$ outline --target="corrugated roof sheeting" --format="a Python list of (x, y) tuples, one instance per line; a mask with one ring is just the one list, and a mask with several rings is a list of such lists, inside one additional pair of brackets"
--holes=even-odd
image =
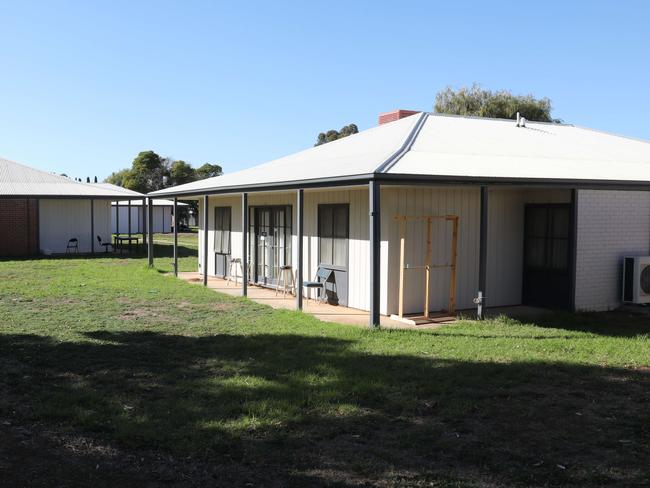
[(570, 125), (527, 122), (525, 127), (517, 127), (516, 122), (512, 120), (426, 114), (426, 120), (419, 126), (420, 116), (413, 116), (372, 128), (350, 137), (310, 149), (251, 168), (222, 176), (166, 189), (151, 195), (197, 192), (266, 185), (271, 189), (275, 185), (290, 183), (297, 184), (314, 180), (344, 178), (383, 172), (388, 175), (406, 175), (447, 178), (506, 179), (538, 180), (599, 181), (650, 184), (650, 143)]
[(120, 198), (133, 195), (124, 192), (123, 189), (118, 190), (95, 184), (80, 183), (65, 177), (44, 172), (15, 162), (0, 158), (0, 196), (41, 197), (75, 197)]
[(650, 182), (650, 143), (569, 125), (527, 122), (525, 127), (517, 127), (514, 121), (509, 120), (429, 115), (412, 147), (387, 173), (392, 174), (494, 178), (511, 178), (628, 181)]
[(151, 196), (195, 191), (200, 192), (208, 189), (279, 183), (291, 181), (305, 181), (313, 179), (345, 177), (372, 173), (380, 163), (388, 159), (402, 146), (418, 119), (417, 115), (372, 128), (336, 141), (312, 148), (251, 168), (150, 193)]

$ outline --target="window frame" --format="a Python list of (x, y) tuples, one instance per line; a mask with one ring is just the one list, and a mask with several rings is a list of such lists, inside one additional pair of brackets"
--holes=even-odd
[[(330, 269), (345, 271), (349, 270), (349, 249), (350, 227), (350, 203), (318, 203), (317, 214), (318, 262), (320, 266), (326, 267)], [(345, 240), (345, 264), (341, 264), (327, 263), (322, 261), (322, 257), (323, 239), (331, 239), (331, 255), (334, 262), (335, 240)], [(344, 209), (346, 221), (345, 232), (345, 236), (335, 236), (335, 231), (336, 227), (335, 222), (336, 209)], [(323, 236), (321, 231), (322, 227), (323, 211), (331, 210), (331, 227), (329, 236)]]
[[(214, 228), (213, 251), (217, 254), (230, 255), (232, 251), (232, 206), (216, 206), (214, 209)], [(228, 228), (218, 228), (218, 217), (221, 211), (228, 214)], [(228, 232), (227, 249), (224, 253), (224, 232)], [(217, 248), (217, 237), (218, 233), (221, 233), (220, 246)], [(223, 224), (223, 213), (221, 219), (221, 224)]]

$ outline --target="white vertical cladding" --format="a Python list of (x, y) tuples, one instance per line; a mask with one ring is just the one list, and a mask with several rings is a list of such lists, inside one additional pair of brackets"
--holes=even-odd
[[(103, 239), (110, 240), (110, 201), (94, 200), (94, 235), (91, 237), (91, 218), (90, 211), (91, 207), (90, 200), (84, 199), (40, 199), (39, 204), (39, 237), (41, 250), (46, 253), (65, 253), (68, 240), (72, 238), (77, 238), (79, 242), (79, 252), (86, 253), (91, 252), (91, 239), (96, 239), (97, 234)], [(98, 245), (94, 247), (98, 252)]]
[[(382, 243), (386, 240), (388, 247), (387, 257), (382, 256), (382, 293), (385, 297), (386, 306), (382, 306), (382, 314), (397, 313), (399, 293), (400, 225), (393, 219), (397, 215), (456, 215), (460, 216), (458, 243), (457, 280), (457, 308), (469, 308), (476, 293), (478, 274), (479, 189), (470, 187), (384, 187), (382, 194)], [(405, 264), (419, 267), (425, 263), (427, 222), (408, 222), (405, 247)], [(405, 271), (404, 309), (406, 313), (422, 312), (424, 304), (424, 271), (419, 268)], [(434, 264), (450, 263), (451, 249), (452, 225), (443, 220), (433, 222), (432, 250), (432, 260)], [(448, 304), (450, 274), (448, 268), (432, 270), (430, 286), (430, 302), (432, 310), (446, 308)]]
[(168, 206), (164, 206), (163, 209), (164, 216), (163, 223), (163, 228), (162, 232), (167, 233), (171, 232), (172, 225), (172, 207)]
[(524, 221), (525, 203), (571, 203), (571, 192), (567, 190), (557, 190), (510, 188), (491, 188), (489, 194), (488, 217), (488, 241), (487, 300), (488, 306), (504, 306), (521, 304), (522, 298), (524, 235)]
[[(204, 200), (202, 196), (198, 201), (199, 214), (198, 251), (198, 269), (200, 273), (203, 273), (203, 268), (204, 262), (203, 258), (204, 246), (204, 211), (208, 211), (208, 227), (207, 231), (208, 245), (207, 247), (208, 255), (207, 269), (208, 275), (214, 275), (215, 268), (214, 243), (214, 197), (209, 197), (208, 202), (208, 208), (204, 210)], [(160, 226), (160, 219), (158, 224)]]
[(319, 264), (318, 219), (318, 204), (326, 204), (349, 203), (348, 279), (348, 307), (365, 310), (369, 310), (369, 261), (368, 224), (368, 192), (366, 187), (341, 190), (314, 190), (305, 192), (304, 213), (304, 253), (303, 258), (305, 279), (313, 279)]
[[(214, 248), (214, 207), (231, 207), (231, 258), (242, 258), (241, 245), (241, 195), (228, 195), (222, 196), (218, 195), (209, 197), (209, 213), (208, 256), (208, 274), (212, 276), (215, 275), (216, 268)], [(199, 254), (199, 271), (201, 271), (203, 246), (203, 215), (202, 213), (203, 199), (201, 198), (198, 203), (199, 207)], [(241, 273), (238, 269), (238, 274), (241, 278)]]
[[(131, 205), (131, 233), (142, 233), (142, 206)], [(129, 212), (127, 205), (119, 205), (119, 233), (126, 234), (129, 232), (128, 218)], [(154, 232), (162, 232), (159, 214), (162, 207), (154, 207), (154, 213), (153, 217), (154, 225)], [(118, 233), (117, 224), (117, 215), (118, 207), (114, 206), (111, 209), (111, 228), (113, 233)]]
[(638, 191), (588, 190), (578, 190), (577, 195), (578, 214), (577, 234), (576, 293), (575, 301), (577, 310), (599, 311), (610, 310), (620, 306), (622, 290), (622, 258), (626, 256), (646, 256), (650, 254), (650, 193)]
[(203, 213), (206, 209), (204, 207), (204, 200), (202, 197), (198, 199), (197, 206), (198, 206), (197, 210), (198, 230), (197, 237), (198, 251), (197, 255), (198, 259), (198, 266), (197, 271), (202, 274), (203, 260), (203, 252), (204, 248), (203, 243), (205, 229), (204, 228), (204, 222)]
[[(399, 225), (393, 219), (395, 215), (444, 215), (451, 214), (460, 216), (459, 229), (457, 273), (457, 308), (474, 308), (473, 299), (477, 293), (478, 273), (479, 226), (479, 189), (471, 187), (385, 187), (382, 193), (382, 246), (388, 245), (388, 253), (382, 256), (382, 314), (397, 313), (399, 273)], [(570, 202), (570, 190), (559, 190), (494, 188), (490, 190), (488, 210), (488, 277), (487, 295), (489, 307), (520, 304), (522, 294), (524, 203), (549, 203)], [(426, 252), (426, 222), (409, 222), (407, 226), (405, 257), (406, 264), (416, 266), (424, 264)], [(406, 313), (421, 312), (424, 304), (424, 271), (413, 269), (405, 271), (405, 309)], [(448, 264), (450, 259), (452, 225), (441, 220), (433, 222), (433, 264)], [(447, 308), (449, 296), (449, 270), (444, 268), (432, 270), (430, 286), (430, 302), (432, 310)]]
[(94, 227), (95, 251), (103, 251), (103, 249), (99, 247), (99, 243), (96, 241), (96, 237), (100, 236), (103, 242), (112, 242), (111, 229), (111, 203), (107, 200), (94, 200)]
[(523, 193), (521, 189), (490, 189), (489, 193), (488, 214), (488, 257), (487, 280), (487, 300), (488, 306), (496, 306), (517, 305), (521, 303), (522, 297), (524, 234), (524, 216)]
[[(318, 205), (322, 203), (348, 203), (350, 207), (350, 222), (348, 288), (348, 306), (367, 310), (369, 297), (368, 282), (368, 193), (366, 187), (342, 190), (309, 190), (305, 192), (304, 210), (303, 263), (304, 268), (303, 275), (305, 280), (313, 278), (318, 266)], [(297, 228), (295, 207), (296, 201), (296, 191), (272, 193), (249, 193), (249, 207), (273, 205), (287, 205), (292, 207), (292, 263), (297, 263)], [(218, 206), (230, 206), (232, 210), (231, 254), (233, 258), (241, 258), (241, 195), (236, 195), (210, 197), (209, 204), (211, 208)], [(213, 232), (209, 234), (209, 274), (214, 274)], [(201, 216), (199, 224), (199, 239), (202, 239), (202, 229), (203, 221)], [(213, 231), (213, 211), (211, 210), (210, 230)], [(199, 204), (200, 215), (202, 215), (202, 200)], [(201, 258), (202, 246), (199, 246), (199, 257)]]

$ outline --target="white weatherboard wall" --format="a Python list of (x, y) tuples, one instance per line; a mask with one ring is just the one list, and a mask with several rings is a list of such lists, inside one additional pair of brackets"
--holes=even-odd
[(91, 252), (91, 239), (94, 240), (95, 252), (103, 252), (95, 238), (98, 234), (104, 242), (111, 242), (110, 215), (111, 202), (107, 200), (94, 200), (94, 234), (91, 234), (91, 200), (79, 199), (40, 199), (39, 204), (39, 228), (40, 250), (45, 253), (65, 253), (68, 240), (72, 238), (77, 238), (79, 242), (79, 253), (86, 253)]
[(577, 236), (576, 291), (576, 306), (577, 310), (600, 311), (610, 310), (620, 306), (622, 291), (622, 259), (626, 256), (650, 256), (650, 192), (624, 191), (579, 190), (577, 198), (578, 212)]

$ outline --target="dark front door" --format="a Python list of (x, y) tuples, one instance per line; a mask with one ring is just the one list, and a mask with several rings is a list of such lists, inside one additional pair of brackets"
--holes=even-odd
[(525, 208), (525, 236), (523, 286), (523, 304), (558, 309), (569, 309), (571, 305), (571, 257), (570, 253), (572, 237), (571, 210), (571, 204), (528, 204)]

